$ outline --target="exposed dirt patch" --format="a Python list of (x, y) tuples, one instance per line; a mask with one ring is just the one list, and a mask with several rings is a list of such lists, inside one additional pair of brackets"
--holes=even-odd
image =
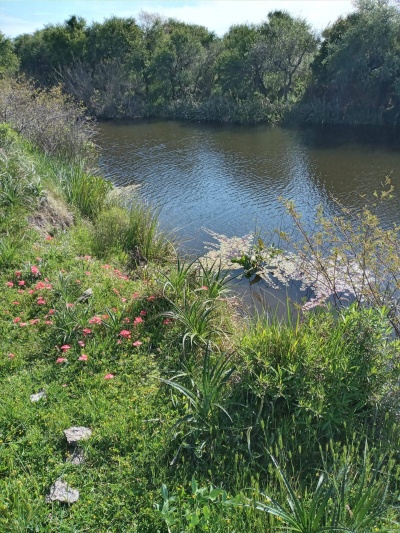
[(28, 221), (30, 225), (41, 233), (46, 234), (50, 234), (57, 230), (65, 230), (73, 224), (74, 220), (73, 214), (69, 210), (65, 202), (60, 198), (56, 198), (52, 192), (45, 190), (46, 196), (42, 197), (39, 203), (38, 210), (28, 217)]

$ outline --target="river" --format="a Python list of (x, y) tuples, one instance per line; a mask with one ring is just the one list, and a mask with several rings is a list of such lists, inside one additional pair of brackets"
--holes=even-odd
[[(400, 183), (400, 138), (390, 132), (381, 130), (341, 128), (293, 128), (267, 125), (248, 127), (211, 125), (172, 121), (120, 121), (99, 123), (97, 141), (101, 149), (100, 166), (103, 175), (119, 186), (138, 185), (138, 195), (161, 208), (160, 221), (165, 228), (176, 231), (185, 248), (200, 254), (204, 251), (203, 243), (211, 238), (206, 229), (229, 237), (246, 235), (257, 230), (270, 230), (279, 227), (290, 231), (292, 224), (281, 202), (281, 198), (294, 200), (306, 223), (310, 225), (317, 205), (322, 205), (329, 216), (336, 212), (335, 197), (346, 207), (360, 209), (376, 190), (382, 190), (382, 184), (388, 175), (397, 191)], [(400, 222), (400, 202), (396, 198), (385, 204), (378, 214), (385, 226)]]

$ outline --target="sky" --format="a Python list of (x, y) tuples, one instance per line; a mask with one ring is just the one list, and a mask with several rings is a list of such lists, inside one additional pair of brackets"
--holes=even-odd
[(303, 17), (319, 32), (332, 23), (340, 16), (350, 13), (354, 8), (352, 0), (0, 0), (0, 31), (9, 37), (14, 37), (23, 33), (30, 33), (49, 24), (62, 23), (72, 15), (82, 16), (89, 23), (93, 21), (101, 22), (105, 19), (114, 16), (136, 18), (141, 10), (191, 23), (201, 24), (221, 37), (233, 24), (246, 23), (258, 23), (264, 20), (269, 12), (278, 9), (283, 9), (295, 16)]

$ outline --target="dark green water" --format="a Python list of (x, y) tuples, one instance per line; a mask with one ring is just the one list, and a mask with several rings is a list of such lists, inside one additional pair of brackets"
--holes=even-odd
[[(231, 127), (175, 122), (110, 122), (99, 124), (100, 134), (98, 140), (102, 153), (100, 162), (102, 173), (117, 185), (138, 184), (141, 196), (162, 208), (161, 223), (168, 228), (175, 228), (188, 249), (202, 251), (202, 242), (210, 239), (204, 228), (232, 237), (254, 232), (255, 228), (273, 229), (279, 226), (290, 230), (291, 224), (279, 198), (294, 199), (305, 221), (310, 221), (317, 205), (321, 203), (328, 214), (334, 214), (336, 208), (331, 195), (337, 197), (346, 207), (361, 208), (365, 203), (364, 195), (372, 197), (373, 191), (381, 189), (386, 176), (390, 176), (398, 191), (400, 183), (400, 139), (389, 132), (361, 129), (297, 129), (273, 126)], [(400, 222), (400, 204), (397, 198), (385, 206), (379, 214), (384, 225)]]

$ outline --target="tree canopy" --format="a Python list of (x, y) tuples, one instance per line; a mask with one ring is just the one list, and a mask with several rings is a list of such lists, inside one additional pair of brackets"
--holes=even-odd
[(137, 19), (113, 17), (101, 23), (95, 22), (89, 25), (80, 17), (72, 16), (62, 24), (50, 25), (33, 33), (19, 36), (13, 42), (1, 35), (0, 42), (0, 74), (15, 70), (19, 61), (21, 71), (44, 87), (62, 83), (65, 90), (84, 102), (92, 113), (103, 117), (165, 115), (221, 120), (256, 121), (291, 116), (297, 119), (325, 122), (369, 122), (398, 124), (400, 103), (400, 11), (387, 0), (358, 0), (356, 12), (338, 20), (324, 31), (321, 40), (306, 21), (281, 10), (272, 12), (261, 23), (233, 25), (221, 39), (202, 26), (143, 12)]

